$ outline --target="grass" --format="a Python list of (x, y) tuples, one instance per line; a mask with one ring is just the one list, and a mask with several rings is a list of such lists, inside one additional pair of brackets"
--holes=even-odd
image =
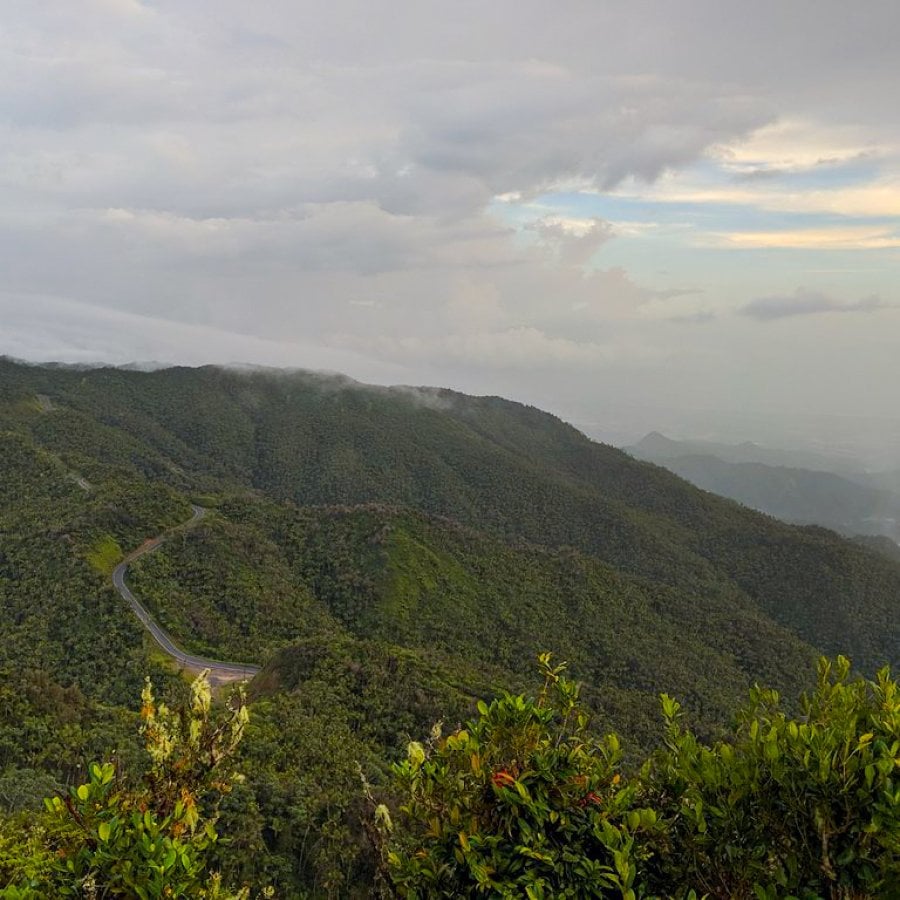
[(123, 558), (123, 551), (115, 539), (109, 535), (104, 535), (96, 540), (90, 550), (86, 553), (85, 558), (92, 567), (102, 574), (109, 576), (113, 570)]

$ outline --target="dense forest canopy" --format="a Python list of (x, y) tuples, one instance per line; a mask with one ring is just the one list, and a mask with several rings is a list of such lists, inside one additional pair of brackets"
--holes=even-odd
[[(822, 528), (795, 528), (703, 492), (655, 466), (593, 441), (552, 415), (508, 401), (432, 389), (371, 388), (337, 376), (202, 368), (149, 372), (28, 366), (0, 359), (0, 704), (0, 813), (14, 817), (38, 808), (44, 796), (86, 780), (89, 762), (116, 757), (124, 769), (143, 771), (133, 703), (147, 674), (165, 702), (180, 697), (183, 682), (109, 584), (111, 567), (150, 536), (171, 534), (162, 547), (129, 567), (129, 584), (182, 646), (203, 654), (260, 663), (264, 671), (249, 685), (250, 719), (234, 763), (247, 776), (220, 801), (221, 870), (232, 882), (271, 885), (284, 896), (366, 896), (378, 863), (360, 825), (365, 814), (358, 765), (377, 790), (390, 781), (390, 766), (440, 718), (450, 731), (504, 691), (527, 690), (537, 653), (551, 649), (576, 670), (594, 734), (614, 729), (622, 738), (627, 768), (659, 744), (658, 693), (677, 696), (700, 741), (720, 737), (748, 689), (756, 680), (781, 691), (789, 713), (812, 682), (816, 655), (846, 653), (865, 676), (900, 661), (900, 562), (875, 547), (849, 542)], [(190, 502), (204, 503), (210, 513), (195, 528), (169, 533), (191, 515)]]

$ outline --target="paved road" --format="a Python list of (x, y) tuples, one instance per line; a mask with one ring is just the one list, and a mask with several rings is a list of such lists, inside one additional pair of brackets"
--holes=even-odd
[[(225, 682), (250, 679), (260, 670), (260, 666), (216, 660), (188, 653), (180, 649), (165, 630), (157, 624), (148, 611), (126, 585), (125, 580), (128, 565), (140, 557), (158, 548), (166, 537), (161, 536), (148, 541), (116, 567), (112, 574), (113, 584), (118, 592), (123, 597), (163, 651), (173, 658), (182, 666), (192, 669), (208, 669), (210, 680), (214, 682)], [(183, 527), (190, 527), (201, 520), (206, 512), (202, 507), (192, 506), (193, 516)]]

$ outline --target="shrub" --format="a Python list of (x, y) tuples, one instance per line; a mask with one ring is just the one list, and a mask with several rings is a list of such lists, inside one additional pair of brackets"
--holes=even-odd
[(393, 768), (401, 800), (395, 829), (386, 806), (378, 807), (377, 816), (389, 886), (398, 896), (501, 896), (537, 898), (636, 896), (646, 835), (658, 829), (655, 811), (635, 806), (636, 787), (623, 785), (619, 771), (621, 754), (615, 734), (599, 740), (587, 732), (588, 718), (578, 704), (578, 686), (563, 676), (564, 665), (553, 667), (548, 654), (539, 658), (545, 686), (536, 700), (506, 694), (490, 704), (478, 703), (479, 718), (444, 739), (437, 728), (428, 744), (410, 743), (406, 760)]
[(149, 767), (138, 785), (129, 787), (111, 762), (89, 766), (90, 781), (45, 801), (47, 815), (30, 829), (21, 846), (26, 852), (18, 868), (23, 879), (0, 892), (8, 898), (55, 897), (123, 897), (153, 900), (157, 898), (226, 897), (218, 876), (207, 869), (207, 853), (218, 838), (215, 826), (218, 803), (236, 777), (229, 764), (247, 723), (247, 710), (240, 693), (232, 697), (223, 715), (217, 715), (212, 708), (209, 684), (204, 673), (192, 684), (189, 704), (175, 711), (156, 703), (149, 680), (142, 695), (141, 720)]
[(777, 692), (754, 688), (730, 739), (705, 748), (680, 724), (681, 710), (676, 702), (664, 696), (665, 748), (648, 762), (640, 776), (642, 797), (658, 809), (667, 826), (665, 851), (656, 855), (652, 883), (660, 893), (681, 895), (692, 887), (716, 897), (900, 897), (900, 694), (885, 668), (874, 681), (850, 680), (850, 661), (839, 656), (836, 665), (820, 660), (816, 690), (802, 700), (802, 717), (792, 720), (780, 708)]
[(802, 716), (793, 720), (780, 709), (778, 693), (755, 686), (728, 739), (706, 747), (683, 725), (680, 704), (663, 694), (664, 744), (637, 772), (623, 778), (617, 737), (594, 738), (578, 702), (578, 688), (545, 655), (539, 659), (545, 685), (537, 700), (506, 695), (489, 705), (480, 702), (476, 719), (444, 739), (437, 729), (428, 744), (410, 743), (406, 760), (394, 767), (394, 789), (399, 797), (395, 816), (382, 804), (374, 815), (387, 891), (397, 896), (609, 897), (812, 898), (900, 897), (900, 692), (885, 668), (874, 681), (851, 679), (849, 660), (820, 661), (817, 688), (802, 700)]

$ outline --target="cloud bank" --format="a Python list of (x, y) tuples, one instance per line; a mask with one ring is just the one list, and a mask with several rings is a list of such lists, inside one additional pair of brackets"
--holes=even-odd
[[(50, 6), (10, 0), (0, 40), (0, 351), (36, 358), (248, 362), (343, 369), (359, 379), (441, 383), (478, 390), (500, 390), (556, 408), (589, 410), (617, 395), (632, 404), (652, 395), (674, 404), (729, 403), (741, 361), (759, 350), (747, 318), (768, 319), (807, 312), (885, 310), (888, 303), (844, 298), (885, 291), (876, 285), (787, 296), (801, 274), (777, 266), (765, 285), (761, 265), (722, 261), (727, 253), (828, 251), (828, 234), (846, 236), (839, 248), (889, 254), (897, 245), (895, 151), (900, 142), (892, 95), (900, 70), (892, 39), (900, 18), (894, 3), (874, 2), (852, 19), (838, 2), (739, 5), (700, 0), (688, 17), (661, 0), (623, 5), (575, 2), (562, 11), (535, 0), (442, 4), (428, 0), (399, 0), (386, 12), (362, 0), (274, 2), (252, 7), (234, 0), (97, 0)], [(629, 196), (680, 211), (675, 227), (591, 207), (590, 201)], [(808, 215), (879, 215), (878, 223), (817, 222), (784, 228), (761, 217), (774, 211)], [(735, 222), (716, 245), (703, 208), (753, 207), (755, 220)], [(772, 179), (837, 178), (873, 165), (852, 184), (811, 183), (786, 191)], [(692, 246), (721, 256), (690, 257)], [(704, 181), (712, 168), (726, 184)]]

